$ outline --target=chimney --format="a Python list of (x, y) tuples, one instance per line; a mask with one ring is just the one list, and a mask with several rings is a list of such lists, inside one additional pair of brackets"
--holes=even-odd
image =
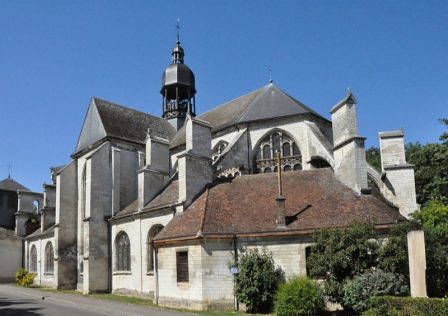
[(333, 150), (335, 165), (334, 170), (337, 178), (346, 185), (359, 193), (366, 193), (370, 192), (367, 183), (367, 166), (365, 154), (365, 148), (364, 144), (365, 138), (358, 135), (356, 117), (356, 99), (350, 89), (347, 96), (335, 105), (331, 110), (333, 134), (333, 142), (334, 146)]
[(419, 209), (419, 206), (416, 202), (415, 182), (414, 171), (414, 166), (406, 162), (404, 142), (404, 134), (402, 130), (396, 130), (398, 131), (380, 132), (379, 135), (383, 181), (385, 181), (388, 186), (392, 186), (392, 195), (387, 197), (395, 204), (398, 205), (400, 213), (404, 216), (409, 218), (411, 213)]
[(196, 195), (204, 189), (206, 184), (212, 181), (211, 139), (211, 127), (209, 123), (197, 118), (188, 117), (185, 125), (186, 131), (186, 151), (178, 156), (179, 182), (179, 205), (176, 209), (176, 213), (180, 213), (191, 204)]
[(169, 151), (169, 141), (151, 134), (149, 128), (146, 139), (145, 158), (145, 163), (144, 167), (137, 171), (138, 175), (138, 210), (141, 211), (146, 204), (155, 197), (156, 194), (167, 184), (169, 177), (169, 166), (170, 162)]

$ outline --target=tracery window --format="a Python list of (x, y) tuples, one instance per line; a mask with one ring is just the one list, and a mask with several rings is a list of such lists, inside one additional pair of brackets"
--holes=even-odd
[(150, 272), (154, 271), (154, 255), (153, 242), (152, 244), (154, 237), (163, 229), (163, 225), (158, 224), (156, 225), (155, 225), (149, 230), (147, 240), (147, 271)]
[(53, 247), (51, 242), (48, 242), (45, 249), (45, 273), (53, 273), (54, 269), (54, 252)]
[(228, 145), (228, 143), (224, 141), (219, 141), (215, 146), (213, 150), (212, 159), (213, 162), (217, 161), (220, 157), (225, 149)]
[(116, 270), (121, 271), (129, 271), (131, 270), (130, 249), (130, 243), (129, 238), (127, 234), (123, 232), (122, 232), (117, 236), (116, 243)]
[(300, 170), (302, 169), (302, 158), (299, 149), (294, 140), (285, 133), (279, 131), (275, 131), (262, 139), (256, 149), (256, 153), (254, 161), (254, 169), (256, 173), (266, 173), (277, 172), (276, 152), (280, 152), (281, 158), (281, 166), (283, 171)]
[(37, 250), (35, 245), (34, 244), (31, 248), (30, 253), (29, 270), (32, 272), (36, 272), (37, 270)]

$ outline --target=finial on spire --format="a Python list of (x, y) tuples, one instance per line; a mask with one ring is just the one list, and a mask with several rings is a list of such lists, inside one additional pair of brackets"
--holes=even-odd
[(272, 83), (273, 82), (272, 73), (272, 69), (270, 65), (268, 69), (269, 73), (269, 83)]
[(180, 20), (180, 19), (178, 16), (177, 21), (175, 26), (177, 30), (177, 42), (179, 45), (180, 41), (180, 30), (181, 28), (179, 24)]
[(11, 178), (11, 169), (12, 165), (10, 163), (6, 166), (8, 166), (8, 178)]
[(349, 86), (347, 89), (347, 93), (348, 95), (352, 95), (353, 93), (352, 92), (352, 88)]

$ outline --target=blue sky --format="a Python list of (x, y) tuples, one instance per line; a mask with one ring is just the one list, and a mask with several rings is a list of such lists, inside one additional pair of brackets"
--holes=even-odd
[(360, 135), (367, 137), (367, 146), (377, 145), (377, 132), (404, 127), (406, 142), (436, 142), (444, 129), (437, 119), (448, 116), (448, 1), (329, 1), (100, 1), (96, 0), (74, 1), (12, 1), (0, 0), (0, 179), (8, 175), (8, 163), (12, 164), (12, 177), (31, 189), (40, 191), (44, 182), (50, 182), (49, 167), (68, 163), (75, 146), (90, 98), (95, 96), (157, 115), (161, 114), (160, 84), (162, 71), (170, 62), (170, 53), (176, 39), (175, 19), (180, 18), (182, 44), (186, 52), (185, 61), (196, 75), (198, 113), (268, 84), (270, 66), (273, 71), (274, 84), (329, 119), (330, 108), (345, 95), (347, 87), (351, 87), (358, 100), (358, 126)]

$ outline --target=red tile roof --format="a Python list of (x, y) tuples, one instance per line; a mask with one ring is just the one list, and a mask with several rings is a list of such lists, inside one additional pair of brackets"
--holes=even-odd
[(283, 176), (283, 195), (286, 199), (286, 206), (287, 224), (286, 228), (280, 229), (276, 226), (277, 208), (276, 200), (277, 194), (277, 174), (264, 174), (243, 176), (237, 177), (230, 182), (217, 184), (204, 192), (184, 213), (174, 217), (170, 222), (156, 237), (156, 243), (171, 240), (194, 237), (199, 233), (203, 236), (227, 236), (233, 234), (241, 235), (248, 234), (277, 234), (309, 232), (322, 228), (341, 227), (349, 226), (355, 221), (370, 221), (378, 225), (389, 225), (406, 219), (399, 214), (398, 209), (372, 195), (360, 195), (347, 187), (337, 180), (331, 169), (318, 169), (314, 170), (285, 172)]

